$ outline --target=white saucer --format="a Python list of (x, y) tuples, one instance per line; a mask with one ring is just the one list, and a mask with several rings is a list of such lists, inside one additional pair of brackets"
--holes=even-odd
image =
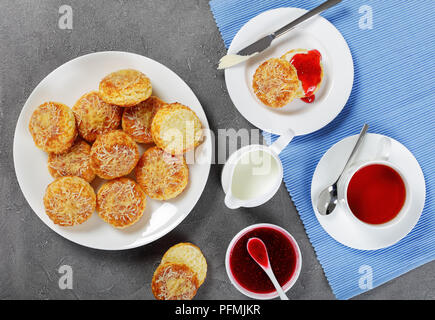
[[(342, 140), (329, 149), (321, 159), (314, 173), (311, 189), (311, 198), (314, 211), (319, 222), (327, 233), (337, 241), (349, 247), (362, 250), (374, 250), (388, 247), (396, 243), (406, 236), (414, 227), (418, 221), (424, 207), (426, 191), (424, 176), (419, 164), (411, 152), (399, 142), (390, 138), (392, 143), (389, 161), (396, 165), (403, 173), (410, 186), (410, 202), (409, 209), (399, 221), (390, 227), (386, 228), (372, 228), (352, 219), (351, 214), (341, 206), (337, 206), (336, 210), (329, 216), (321, 216), (318, 212), (315, 205), (317, 197), (324, 188), (334, 182), (340, 174), (351, 151), (356, 142), (357, 136), (352, 136)], [(359, 160), (370, 160), (374, 158), (377, 152), (380, 141), (384, 136), (377, 134), (368, 134), (357, 156)]]
[[(352, 89), (354, 77), (354, 67), (351, 53), (347, 44), (340, 32), (328, 21), (321, 16), (317, 16), (305, 22), (290, 32), (275, 40), (270, 48), (260, 54), (237, 66), (225, 70), (226, 85), (230, 96), (234, 104), (241, 114), (255, 126), (265, 131), (280, 135), (292, 128), (297, 136), (307, 134), (318, 130), (330, 123), (341, 111), (349, 98)], [(280, 57), (290, 50), (299, 48), (316, 49), (323, 55), (324, 79), (322, 86), (316, 94), (316, 101), (308, 105), (297, 98), (286, 106), (279, 109), (273, 109), (262, 104), (255, 95), (252, 89), (252, 81), (254, 73), (260, 64), (271, 57)], [(280, 8), (265, 12), (252, 19), (242, 27), (233, 40), (227, 53), (235, 53), (246, 46), (304, 14), (306, 10), (295, 8)]]

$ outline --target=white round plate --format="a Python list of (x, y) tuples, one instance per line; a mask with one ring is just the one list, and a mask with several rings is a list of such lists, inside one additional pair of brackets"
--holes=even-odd
[[(225, 70), (226, 85), (230, 96), (235, 106), (244, 117), (255, 126), (265, 131), (280, 135), (291, 129), (298, 135), (308, 134), (318, 130), (330, 123), (341, 111), (349, 98), (352, 89), (354, 77), (354, 67), (351, 53), (346, 42), (338, 30), (328, 21), (321, 16), (317, 16), (303, 23), (295, 29), (273, 41), (271, 47), (244, 63)], [(324, 69), (324, 78), (322, 86), (316, 94), (316, 101), (310, 104), (305, 103), (298, 99), (293, 100), (289, 105), (279, 109), (274, 109), (264, 105), (257, 98), (252, 88), (252, 81), (254, 73), (261, 63), (273, 57), (280, 57), (290, 50), (298, 48), (316, 49), (322, 54)], [(243, 26), (233, 40), (227, 53), (235, 53), (262, 37), (275, 31), (286, 24), (304, 14), (306, 10), (295, 8), (280, 8), (265, 12), (252, 19)]]
[[(196, 96), (184, 81), (172, 71), (160, 63), (140, 55), (122, 52), (101, 52), (83, 56), (68, 62), (55, 70), (39, 83), (26, 102), (19, 117), (15, 133), (13, 150), (16, 175), (23, 194), (33, 210), (45, 224), (60, 235), (80, 245), (103, 250), (121, 250), (133, 248), (147, 244), (163, 236), (180, 224), (193, 208), (201, 196), (208, 178), (212, 154), (212, 148), (207, 118)], [(71, 107), (84, 93), (98, 89), (99, 83), (104, 76), (117, 70), (128, 68), (136, 69), (148, 75), (153, 85), (153, 93), (167, 102), (179, 102), (192, 108), (203, 123), (205, 134), (205, 141), (195, 150), (196, 162), (189, 166), (190, 172), (188, 188), (176, 200), (161, 202), (147, 198), (147, 205), (144, 215), (138, 223), (124, 230), (118, 230), (107, 224), (94, 213), (90, 219), (82, 225), (67, 228), (54, 225), (45, 213), (42, 199), (46, 188), (53, 180), (47, 169), (47, 154), (36, 148), (28, 129), (28, 125), (32, 112), (41, 104), (47, 101), (59, 101)], [(97, 179), (92, 185), (97, 189), (103, 180)], [(143, 145), (140, 152), (144, 151)]]
[[(362, 250), (374, 250), (388, 247), (396, 243), (406, 236), (414, 227), (420, 218), (425, 202), (426, 189), (423, 173), (416, 159), (408, 149), (396, 140), (390, 138), (392, 142), (390, 157), (389, 161), (396, 165), (404, 175), (410, 186), (410, 204), (403, 217), (391, 226), (383, 228), (374, 228), (353, 219), (352, 214), (341, 206), (337, 206), (335, 211), (328, 216), (323, 216), (318, 213), (315, 203), (321, 191), (336, 180), (344, 166), (356, 142), (357, 136), (352, 136), (342, 140), (329, 149), (321, 159), (314, 173), (311, 189), (311, 198), (314, 211), (319, 222), (328, 234), (339, 242), (349, 247)], [(377, 134), (368, 134), (357, 156), (359, 161), (370, 160), (374, 159), (378, 151), (379, 144), (384, 136)]]

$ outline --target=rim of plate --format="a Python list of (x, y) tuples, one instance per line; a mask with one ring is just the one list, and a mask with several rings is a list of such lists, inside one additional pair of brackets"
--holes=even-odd
[[(254, 95), (247, 80), (246, 62), (225, 70), (225, 79), (228, 92), (233, 103), (238, 110), (251, 124), (265, 131), (280, 135), (290, 129), (294, 130), (297, 135), (305, 135), (319, 130), (334, 120), (346, 105), (352, 91), (354, 80), (354, 65), (351, 52), (347, 43), (341, 34), (332, 23), (320, 16), (316, 16), (299, 26), (295, 30), (277, 39), (275, 44), (257, 57), (249, 59), (250, 61), (261, 58), (260, 63), (271, 57), (277, 57), (281, 55), (272, 55), (270, 51), (279, 49), (272, 47), (286, 46), (283, 42), (292, 36), (316, 43), (323, 48), (306, 48), (310, 49), (318, 49), (324, 57), (324, 65), (326, 69), (335, 70), (329, 74), (325, 74), (325, 79), (332, 83), (329, 85), (323, 84), (325, 92), (324, 99), (320, 102), (305, 105), (292, 112), (291, 106), (300, 101), (294, 101), (281, 109), (273, 109), (263, 105)], [(273, 31), (276, 27), (276, 20), (281, 21), (280, 17), (286, 15), (298, 17), (308, 11), (298, 8), (287, 7), (266, 11), (249, 20), (237, 33), (228, 49), (228, 53), (236, 52), (257, 39)], [(265, 29), (262, 34), (258, 34), (257, 30), (260, 25)], [(319, 40), (319, 34), (323, 35), (323, 40)], [(287, 51), (294, 48), (288, 46)], [(255, 37), (251, 36), (255, 31)]]
[[(85, 247), (99, 250), (114, 251), (128, 250), (143, 246), (153, 242), (163, 237), (177, 227), (192, 211), (202, 195), (208, 180), (210, 171), (212, 156), (212, 145), (210, 135), (208, 131), (210, 128), (208, 120), (204, 110), (200, 102), (194, 92), (180, 76), (172, 70), (158, 61), (136, 53), (120, 51), (102, 51), (87, 54), (77, 57), (66, 62), (56, 68), (43, 78), (33, 90), (26, 100), (21, 110), (15, 127), (13, 145), (13, 159), (15, 174), (22, 193), (28, 204), (32, 210), (42, 221), (49, 228), (60, 236), (72, 242)], [(20, 124), (24, 119), (24, 115), (31, 107), (30, 102), (37, 93), (53, 75), (54, 73), (58, 72), (70, 64), (95, 56), (105, 56), (103, 55), (124, 56), (130, 56), (146, 60), (171, 73), (177, 78), (190, 93), (199, 107), (201, 113), (200, 117), (204, 127), (205, 137), (203, 144), (205, 144), (207, 170), (206, 177), (202, 179), (201, 190), (191, 202), (190, 209), (188, 210), (159, 231), (154, 233), (139, 241), (126, 245), (107, 247), (97, 246), (87, 243), (85, 244), (71, 236), (64, 234), (61, 229), (57, 229), (50, 225), (50, 221), (43, 211), (43, 214), (37, 212), (35, 204), (29, 201), (29, 197), (23, 190), (24, 181), (17, 168), (17, 151), (19, 147), (17, 144), (17, 135), (19, 134)], [(94, 211), (93, 215), (97, 214)]]

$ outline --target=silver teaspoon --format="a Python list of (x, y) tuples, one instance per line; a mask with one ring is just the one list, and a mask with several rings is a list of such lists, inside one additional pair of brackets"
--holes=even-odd
[(324, 189), (320, 194), (317, 201), (317, 208), (318, 212), (322, 215), (328, 215), (332, 213), (336, 207), (338, 202), (337, 189), (337, 184), (341, 177), (348, 167), (359, 148), (366, 135), (369, 125), (365, 124), (351, 153), (340, 175), (336, 181), (331, 185)]

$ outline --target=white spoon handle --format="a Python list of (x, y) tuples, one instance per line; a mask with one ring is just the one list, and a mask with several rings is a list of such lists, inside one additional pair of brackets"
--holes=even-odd
[(282, 288), (278, 282), (271, 268), (264, 268), (264, 270), (269, 277), (278, 293), (282, 301), (283, 300), (289, 300)]

